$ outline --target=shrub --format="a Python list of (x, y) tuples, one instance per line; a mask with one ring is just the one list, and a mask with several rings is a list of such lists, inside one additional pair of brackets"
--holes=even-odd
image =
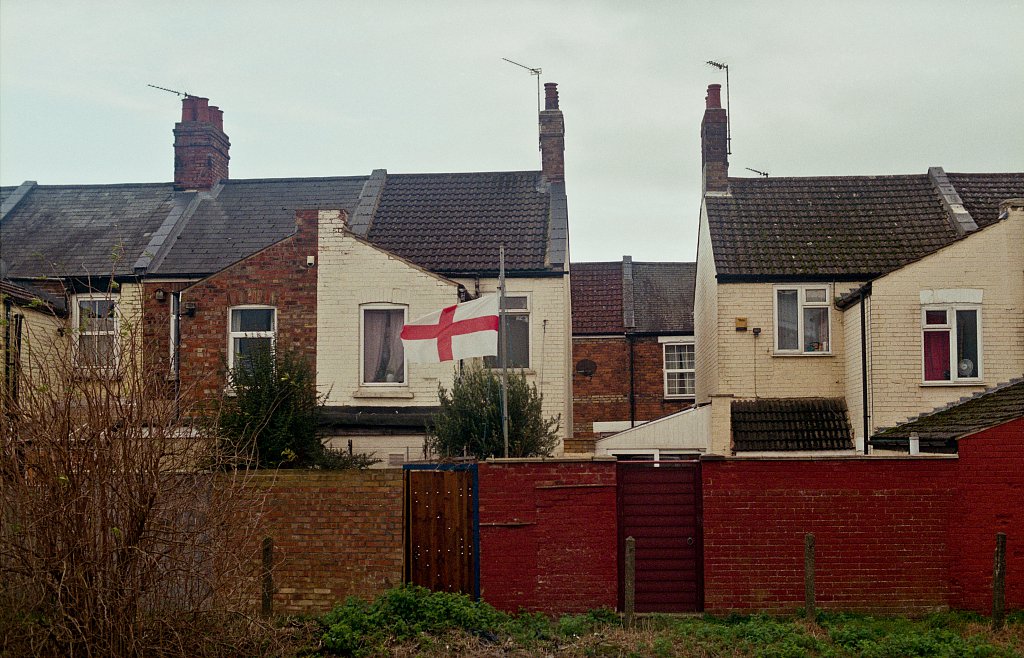
[[(474, 456), (481, 459), (504, 455), (504, 441), (502, 427), (500, 373), (474, 364), (456, 375), (451, 392), (439, 386), (440, 412), (433, 417), (428, 443), (431, 450), (442, 457)], [(560, 416), (544, 419), (542, 409), (542, 397), (535, 385), (528, 383), (522, 371), (508, 371), (508, 401), (509, 457), (550, 456), (558, 442), (557, 432), (560, 424)]]

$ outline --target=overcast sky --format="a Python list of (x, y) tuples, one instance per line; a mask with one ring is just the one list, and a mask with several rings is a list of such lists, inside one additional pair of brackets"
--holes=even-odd
[(223, 110), (231, 144), (231, 178), (367, 175), (377, 167), (396, 173), (538, 169), (536, 79), (501, 57), (543, 69), (542, 82), (558, 82), (566, 126), (566, 173), (573, 261), (616, 260), (627, 254), (640, 261), (694, 259), (700, 198), (700, 124), (707, 84), (726, 81), (705, 59), (730, 64), (732, 135), (731, 175), (751, 175), (746, 166), (778, 176), (920, 173), (935, 165), (954, 172), (1024, 171), (1024, 1), (821, 2), (550, 2), (365, 2), (141, 2), (0, 0), (0, 183), (68, 184), (170, 181), (173, 177), (172, 126), (181, 114), (176, 96), (145, 87), (149, 83), (208, 97)]

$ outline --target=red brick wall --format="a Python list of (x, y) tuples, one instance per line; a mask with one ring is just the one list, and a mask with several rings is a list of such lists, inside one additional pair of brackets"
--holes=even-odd
[(350, 595), (370, 599), (403, 582), (403, 472), (395, 469), (321, 473), (299, 472), (282, 472), (255, 475), (254, 484), (266, 488), (266, 532), (274, 539), (275, 555), (274, 581), (276, 592), (274, 599), (275, 612), (310, 612), (327, 610)]
[[(602, 338), (573, 338), (573, 364), (588, 358), (597, 364), (595, 375), (587, 376), (573, 372), (573, 440), (566, 442), (566, 452), (593, 450), (593, 439), (597, 436), (593, 431), (594, 421), (630, 421), (630, 364), (629, 344), (624, 336)], [(664, 395), (663, 366), (663, 349), (656, 337), (636, 337), (634, 348), (634, 370), (635, 420), (650, 421), (690, 407), (691, 400), (665, 400)]]
[(959, 440), (958, 499), (952, 509), (950, 537), (954, 567), (950, 574), (955, 597), (954, 606), (990, 613), (992, 600), (992, 575), (996, 532), (1007, 533), (1006, 605), (1008, 609), (1024, 609), (1024, 419), (1019, 419)]
[(297, 231), (295, 235), (273, 245), (187, 288), (182, 294), (182, 310), (189, 301), (198, 304), (195, 317), (182, 316), (180, 323), (181, 334), (180, 367), (182, 390), (195, 392), (202, 398), (216, 397), (223, 388), (228, 354), (228, 308), (239, 305), (258, 304), (273, 306), (277, 308), (277, 349), (282, 350), (295, 349), (307, 355), (315, 365), (317, 314), (317, 265), (307, 266), (307, 256), (317, 256), (317, 210), (296, 212)]
[(734, 610), (784, 612), (804, 605), (804, 533), (816, 534), (817, 606), (827, 609), (881, 612), (922, 612), (950, 605), (950, 510), (958, 504), (953, 487), (959, 463), (952, 459), (834, 460), (707, 460), (703, 462), (705, 603), (706, 611), (718, 613)]
[(617, 549), (616, 474), (614, 462), (566, 462), (540, 461), (479, 465), (480, 579), (482, 599), (499, 608), (513, 612), (521, 607), (548, 612), (579, 612), (603, 606), (615, 607), (617, 595)]

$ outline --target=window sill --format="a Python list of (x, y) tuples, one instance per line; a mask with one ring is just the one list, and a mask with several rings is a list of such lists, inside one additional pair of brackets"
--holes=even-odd
[(771, 353), (773, 357), (830, 357), (835, 355), (831, 352), (776, 352)]
[(966, 387), (970, 386), (979, 387), (983, 387), (987, 385), (983, 380), (977, 379), (971, 380), (941, 381), (929, 381), (920, 383), (920, 387)]
[(691, 401), (695, 400), (695, 394), (690, 395), (666, 395), (662, 398), (666, 401)]
[(414, 395), (411, 391), (404, 387), (400, 389), (385, 387), (378, 388), (370, 387), (361, 387), (352, 393), (352, 398), (377, 399), (413, 399)]

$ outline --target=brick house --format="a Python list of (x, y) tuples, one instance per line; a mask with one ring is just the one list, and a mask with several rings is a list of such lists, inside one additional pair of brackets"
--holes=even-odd
[(865, 447), (865, 435), (1024, 374), (1024, 288), (1019, 273), (1024, 270), (1024, 240), (1018, 203), (1000, 205), (1001, 201), (1024, 196), (1024, 173), (954, 174), (934, 166), (926, 174), (795, 178), (729, 178), (725, 126), (718, 84), (708, 88), (702, 131), (704, 190), (700, 220), (695, 298), (697, 402), (711, 404), (710, 447), (717, 454), (827, 453), (850, 454)]
[(694, 263), (639, 263), (626, 256), (620, 262), (572, 263), (573, 351), (573, 415), (574, 436), (566, 451), (593, 452), (595, 439), (649, 422), (692, 406), (694, 400), (693, 303)]
[[(226, 369), (244, 351), (268, 344), (298, 350), (316, 361), (318, 387), (328, 395), (328, 428), (335, 444), (374, 453), (395, 463), (423, 456), (424, 421), (437, 405), (437, 385), (451, 386), (453, 365), (406, 364), (396, 334), (404, 321), (497, 288), (499, 246), (506, 245), (511, 357), (542, 390), (545, 414), (562, 416), (562, 436), (571, 436), (571, 403), (567, 209), (564, 179), (564, 123), (555, 84), (548, 83), (540, 121), (541, 170), (516, 172), (393, 174), (381, 169), (363, 176), (237, 180), (228, 178), (229, 142), (223, 128), (223, 113), (203, 98), (185, 97), (176, 130), (174, 183), (61, 186), (26, 184), (0, 189), (3, 275), (14, 284), (31, 284), (68, 301), (70, 332), (83, 371), (100, 370), (118, 357), (118, 340), (127, 325), (143, 329), (146, 372), (172, 390), (195, 389), (208, 396), (224, 391)], [(85, 343), (94, 345), (87, 361)]]

